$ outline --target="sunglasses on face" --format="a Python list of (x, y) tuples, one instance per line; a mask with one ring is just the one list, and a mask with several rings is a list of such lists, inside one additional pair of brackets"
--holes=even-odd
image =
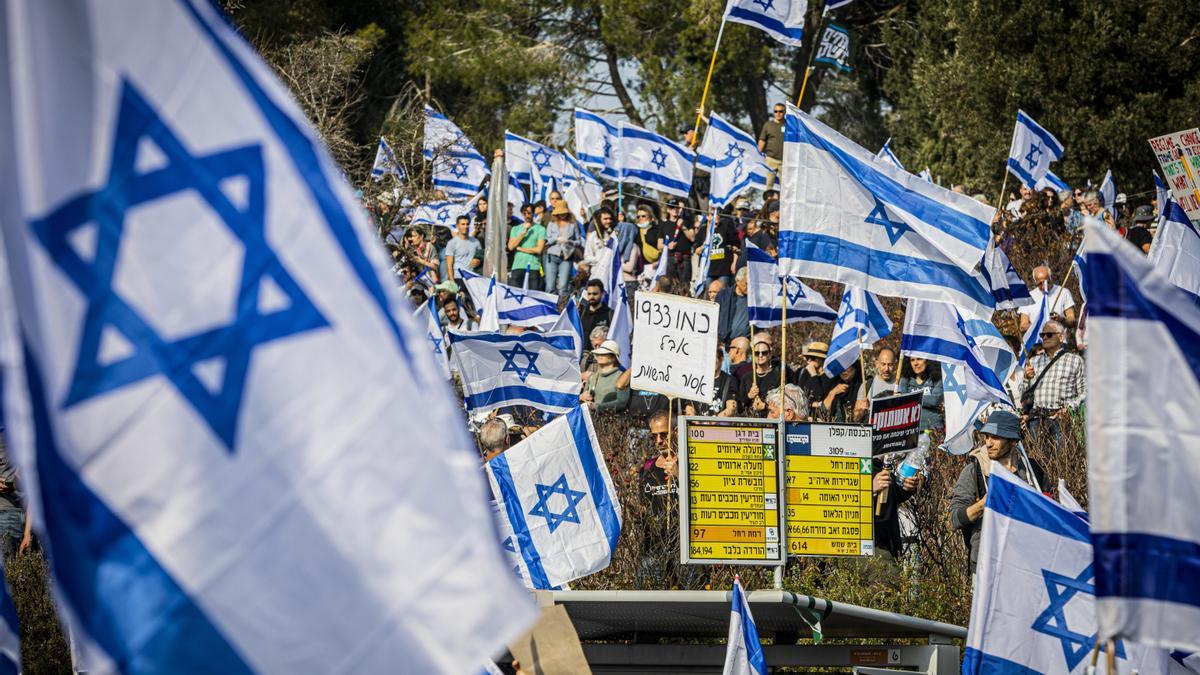
[(651, 437), (655, 439), (667, 439), (669, 436), (669, 432), (651, 432)]
[(784, 114), (785, 112), (785, 110), (773, 110), (774, 114)]
[(1038, 335), (1043, 338), (1051, 337), (1055, 337), (1059, 335), (1059, 333), (1055, 332), (1042, 332)]
[(770, 350), (757, 350), (752, 353), (756, 356), (766, 356), (771, 354)]
[(642, 213), (638, 213), (635, 217), (639, 219), (646, 218), (648, 219), (650, 217), (648, 214)]

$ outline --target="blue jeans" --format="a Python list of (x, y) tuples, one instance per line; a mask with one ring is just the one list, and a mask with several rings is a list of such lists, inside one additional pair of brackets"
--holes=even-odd
[(545, 278), (546, 290), (561, 296), (566, 294), (569, 284), (573, 265), (571, 261), (563, 259), (557, 255), (547, 254), (545, 261)]

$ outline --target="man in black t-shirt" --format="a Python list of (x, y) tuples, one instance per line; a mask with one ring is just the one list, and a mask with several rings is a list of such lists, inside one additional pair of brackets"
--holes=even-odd
[[(733, 284), (733, 275), (736, 268), (735, 264), (740, 250), (740, 243), (735, 226), (731, 218), (723, 215), (718, 221), (714, 228), (709, 267), (708, 279), (721, 279), (727, 288)], [(705, 243), (701, 240), (696, 242), (696, 246), (701, 246)]]
[(669, 262), (668, 274), (686, 286), (691, 283), (692, 270), (691, 259), (694, 243), (698, 235), (698, 225), (702, 225), (700, 218), (691, 216), (683, 211), (683, 201), (675, 197), (667, 202), (667, 216), (663, 224), (670, 242), (667, 246), (671, 258)]
[(1147, 204), (1136, 207), (1134, 219), (1134, 226), (1129, 229), (1126, 234), (1127, 239), (1145, 254), (1149, 253), (1153, 237), (1148, 228), (1147, 224), (1154, 221), (1153, 207)]

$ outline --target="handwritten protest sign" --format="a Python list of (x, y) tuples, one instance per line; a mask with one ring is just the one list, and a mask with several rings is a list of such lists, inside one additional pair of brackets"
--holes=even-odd
[(1191, 221), (1200, 221), (1200, 128), (1165, 135), (1149, 139), (1150, 144), (1162, 169), (1167, 186), (1173, 198), (1184, 210)]
[(690, 400), (707, 401), (713, 396), (718, 322), (718, 307), (716, 303), (672, 295), (638, 291), (635, 296), (635, 312), (632, 351), (632, 388)]

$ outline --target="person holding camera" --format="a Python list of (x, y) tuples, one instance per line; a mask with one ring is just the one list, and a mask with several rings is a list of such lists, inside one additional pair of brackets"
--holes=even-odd
[(1086, 392), (1085, 367), (1083, 357), (1066, 349), (1065, 341), (1065, 328), (1060, 322), (1051, 320), (1044, 323), (1040, 333), (1043, 349), (1041, 354), (1031, 357), (1026, 363), (1023, 381), (1020, 386), (1022, 413), (1021, 420), (1032, 439), (1048, 437), (1056, 447), (1062, 443), (1062, 424), (1070, 415), (1072, 411), (1083, 404)]

